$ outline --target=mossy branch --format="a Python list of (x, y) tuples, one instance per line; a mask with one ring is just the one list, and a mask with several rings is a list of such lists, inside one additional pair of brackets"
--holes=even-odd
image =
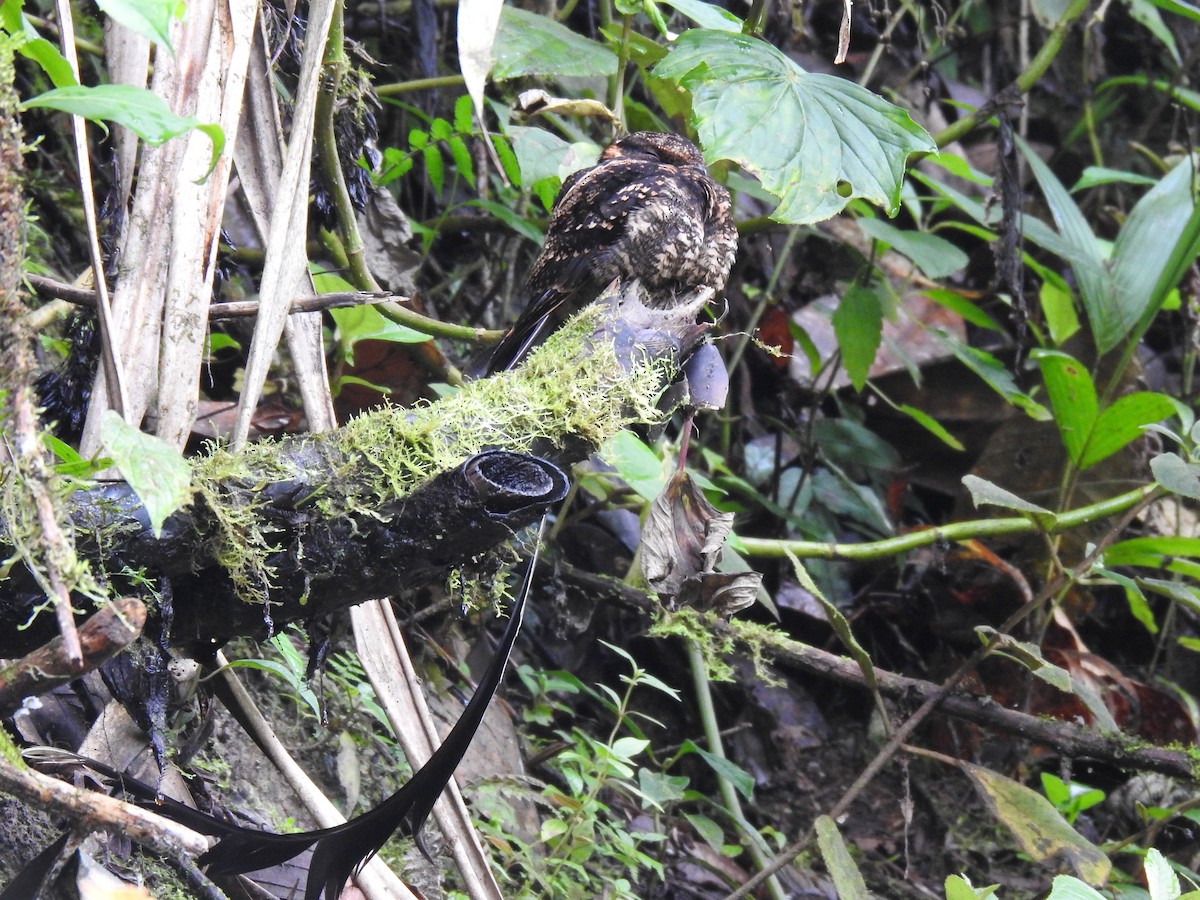
[[(221, 448), (193, 463), (194, 505), (169, 517), (158, 540), (150, 534), (146, 513), (126, 484), (111, 484), (75, 494), (72, 519), (82, 552), (105, 572), (115, 589), (128, 593), (133, 587), (129, 572), (157, 581), (173, 612), (172, 636), (177, 642), (215, 646), (237, 634), (262, 635), (286, 623), (445, 578), (452, 569), (500, 544), (563, 496), (567, 482), (560, 471), (581, 460), (627, 424), (661, 420), (656, 403), (677, 372), (680, 360), (704, 333), (692, 320), (705, 294), (688, 308), (645, 310), (633, 285), (626, 291), (614, 290), (573, 319), (515, 370), (470, 383), (446, 399), (415, 408), (385, 408), (367, 413), (335, 431), (257, 444), (237, 452)], [(43, 599), (35, 585), (15, 579), (0, 584), (0, 620), (20, 624)], [(31, 630), (0, 629), (0, 655), (20, 655), (46, 638), (39, 619)]]

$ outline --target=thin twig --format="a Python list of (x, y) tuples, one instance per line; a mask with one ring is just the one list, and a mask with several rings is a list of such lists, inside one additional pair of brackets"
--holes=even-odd
[[(80, 116), (72, 114), (71, 118), (79, 172), (83, 208), (87, 230), (89, 250), (98, 299), (97, 306), (102, 335), (101, 358), (107, 386), (109, 407), (124, 418), (128, 407), (123, 368), (114, 348), (119, 344), (109, 298), (98, 232), (98, 220), (94, 198), (85, 120)], [(57, 0), (56, 7), (62, 28), (60, 47), (77, 82), (79, 77), (79, 68), (75, 48), (73, 19), (69, 0)]]

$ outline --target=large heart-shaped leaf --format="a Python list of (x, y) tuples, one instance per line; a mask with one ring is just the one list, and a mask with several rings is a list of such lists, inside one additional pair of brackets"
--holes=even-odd
[(936, 152), (936, 146), (927, 133), (902, 109), (850, 81), (830, 75), (807, 73), (773, 46), (753, 36), (695, 28), (678, 37), (666, 58), (652, 69), (655, 76), (674, 81), (691, 92), (697, 132), (709, 157), (733, 160), (755, 175), (781, 203), (771, 216), (780, 222), (809, 223), (825, 220), (842, 210), (852, 197), (860, 197), (894, 212), (897, 208), (906, 158), (914, 152)]

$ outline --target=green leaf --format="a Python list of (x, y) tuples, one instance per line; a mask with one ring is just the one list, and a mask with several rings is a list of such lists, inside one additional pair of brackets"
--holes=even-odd
[(792, 565), (794, 574), (800, 586), (814, 596), (820, 603), (832, 628), (858, 665), (868, 688), (874, 692), (877, 688), (877, 677), (873, 664), (868, 653), (856, 639), (848, 621), (839, 609), (825, 596), (801, 562), (791, 551), (785, 548), (785, 552)]
[(72, 86), (78, 84), (70, 65), (53, 44), (44, 38), (37, 37), (21, 43), (17, 48), (20, 53), (40, 65), (57, 89)]
[(1086, 368), (1071, 356), (1060, 351), (1039, 351), (1032, 354), (1040, 367), (1062, 440), (1072, 461), (1081, 467), (1085, 449), (1093, 432), (1098, 417), (1098, 401), (1094, 384)]
[(988, 352), (968, 345), (954, 335), (942, 329), (934, 329), (933, 333), (956, 358), (981, 378), (1007, 401), (1021, 409), (1032, 418), (1038, 421), (1045, 421), (1052, 418), (1050, 411), (1020, 390), (1008, 368)]
[[(48, 432), (41, 432), (41, 441), (55, 456), (59, 461), (53, 465), (54, 474), (81, 479), (86, 479), (101, 471), (114, 465), (114, 461), (107, 457), (86, 459), (74, 448)], [(0, 391), (0, 404), (4, 401)]]
[(987, 769), (962, 762), (960, 766), (970, 776), (979, 794), (999, 821), (1011, 831), (1023, 851), (1043, 865), (1055, 866), (1065, 861), (1072, 866), (1080, 877), (1094, 884), (1104, 884), (1111, 870), (1111, 862), (1105, 854), (1075, 831), (1043, 796), (1028, 788)]
[(498, 82), (526, 76), (563, 78), (609, 76), (617, 70), (617, 56), (605, 47), (585, 38), (547, 17), (506, 5), (502, 11), (493, 51), (492, 77)]
[(619, 476), (644, 500), (651, 501), (657, 497), (667, 480), (663, 460), (639, 438), (630, 431), (625, 430), (614, 435), (601, 450), (601, 458), (615, 468)]
[(713, 753), (695, 744), (691, 740), (686, 740), (681, 748), (682, 753), (694, 752), (702, 757), (718, 776), (731, 783), (741, 796), (748, 801), (753, 801), (754, 777), (726, 758)]
[(896, 470), (903, 465), (899, 452), (876, 433), (850, 418), (822, 418), (812, 425), (813, 440), (825, 459), (844, 466), (863, 466), (868, 468), (885, 470), (887, 480), (891, 480)]
[(832, 316), (832, 322), (841, 352), (842, 363), (852, 383), (857, 390), (861, 390), (865, 384), (880, 344), (882, 331), (882, 307), (877, 293), (870, 288), (853, 283), (843, 295)]
[(879, 535), (892, 534), (895, 529), (879, 494), (873, 486), (856, 482), (837, 466), (819, 467), (812, 478), (815, 501), (831, 513), (850, 519), (866, 528), (868, 532)]
[(1200, 538), (1169, 535), (1133, 538), (1115, 543), (1104, 552), (1105, 565), (1110, 566), (1123, 565), (1162, 568), (1170, 557), (1200, 558)]
[(964, 451), (964, 445), (939, 422), (933, 417), (921, 410), (906, 404), (900, 404), (893, 407), (900, 412), (908, 416), (948, 446), (957, 451)]
[(1185, 17), (1200, 23), (1200, 8), (1183, 0), (1153, 0), (1154, 4), (1160, 8)]
[(1144, 869), (1147, 886), (1151, 900), (1175, 900), (1180, 897), (1181, 889), (1178, 877), (1170, 864), (1159, 850), (1151, 847), (1147, 852), (1144, 863)]
[(442, 193), (444, 186), (444, 162), (440, 150), (436, 145), (431, 143), (422, 148), (422, 153), (427, 175), (434, 190), (439, 197)]
[(186, 9), (185, 0), (97, 0), (97, 4), (103, 12), (119, 23), (166, 49), (173, 57), (174, 51), (170, 44), (169, 29), (173, 20), (182, 18)]
[(41, 37), (22, 12), (22, 3), (17, 0), (6, 0), (0, 7), (0, 26), (16, 39), (16, 49), (24, 56), (39, 64), (56, 88), (76, 85), (77, 81), (68, 62), (51, 42)]
[(631, 760), (646, 749), (650, 740), (633, 737), (622, 737), (613, 742), (610, 748), (612, 755), (622, 760)]
[(485, 210), (519, 234), (540, 245), (544, 236), (541, 230), (534, 224), (513, 211), (509, 206), (495, 201), (480, 199), (475, 199), (466, 204)]
[(1046, 28), (1050, 28), (1060, 21), (1070, 6), (1070, 0), (1032, 0), (1031, 7), (1039, 23)]
[(1057, 242), (1037, 241), (1070, 263), (1078, 281), (1082, 301), (1089, 318), (1095, 340), (1101, 353), (1108, 352), (1128, 331), (1134, 320), (1124, 321), (1097, 241), (1084, 217), (1066, 189), (1036, 153), (1021, 139), (1017, 138), (1018, 145), (1025, 156), (1046, 200), (1058, 229)]
[(871, 895), (867, 889), (862, 875), (849, 852), (833, 820), (828, 815), (820, 815), (815, 823), (818, 845), (826, 868), (833, 881), (838, 900), (870, 900)]
[(1066, 782), (1051, 773), (1043, 772), (1040, 777), (1044, 793), (1049, 801), (1057, 808), (1062, 809), (1070, 800), (1070, 789)]
[(1157, 179), (1137, 173), (1096, 166), (1087, 166), (1083, 171), (1079, 178), (1071, 188), (1071, 194), (1090, 188), (1113, 183), (1123, 183), (1146, 186), (1152, 186), (1157, 184)]
[(904, 111), (854, 83), (835, 76), (807, 73), (770, 44), (748, 35), (694, 28), (678, 37), (666, 58), (652, 69), (655, 76), (671, 80), (692, 92), (693, 113), (699, 136), (709, 158), (729, 158), (759, 177), (764, 187), (781, 201), (771, 216), (779, 221), (800, 224), (822, 221), (841, 211), (853, 197), (862, 197), (892, 212), (899, 208), (901, 182), (907, 157), (914, 152), (933, 152), (937, 149), (928, 134)]
[(464, 135), (469, 135), (473, 133), (474, 128), (473, 107), (470, 95), (464, 94), (455, 102), (453, 118), (455, 132)]
[(720, 853), (724, 840), (724, 835), (719, 825), (709, 817), (694, 813), (683, 812), (684, 816), (693, 827), (697, 833), (714, 852)]
[(1105, 896), (1073, 876), (1059, 875), (1053, 879), (1051, 893), (1046, 900), (1106, 900)]
[(1106, 343), (1097, 333), (1097, 345), (1103, 353), (1131, 331), (1140, 336), (1155, 317), (1168, 295), (1200, 252), (1200, 208), (1195, 201), (1195, 169), (1200, 163), (1200, 157), (1192, 156), (1181, 161), (1138, 201), (1126, 220), (1113, 245), (1112, 258), (1113, 327), (1115, 331)]
[(957, 875), (950, 875), (945, 879), (944, 886), (946, 900), (987, 900), (995, 895), (1000, 885), (995, 884), (979, 888), (975, 888), (965, 876)]
[(702, 28), (737, 33), (741, 32), (744, 25), (743, 21), (731, 12), (715, 4), (704, 2), (700, 0), (663, 0), (663, 2), (689, 18)]
[(888, 245), (911, 260), (930, 279), (946, 278), (964, 268), (969, 261), (966, 253), (945, 239), (927, 232), (904, 230), (880, 219), (860, 218), (857, 222), (860, 229), (867, 235)]
[(1176, 65), (1180, 65), (1181, 61), (1173, 33), (1163, 20), (1154, 3), (1149, 0), (1126, 0), (1126, 5), (1132, 18), (1144, 27), (1167, 49)]
[(1036, 676), (1057, 689), (1066, 693), (1072, 693), (1072, 679), (1068, 671), (1045, 660), (1040, 649), (1036, 644), (1016, 639), (989, 626), (979, 625), (975, 629), (982, 639), (993, 641), (992, 652), (996, 652), (1008, 657), (1019, 663)]
[(690, 780), (685, 776), (673, 776), (644, 767), (638, 770), (638, 786), (642, 796), (657, 808), (663, 810), (668, 804), (682, 800)]
[(494, 134), (491, 137), (492, 143), (507, 177), (512, 184), (519, 187), (525, 184), (516, 156), (508, 139), (504, 135)]
[(376, 183), (380, 186), (385, 186), (402, 177), (413, 169), (414, 161), (412, 155), (393, 147), (386, 147), (383, 152), (383, 157), (380, 171), (376, 178)]
[(367, 305), (331, 309), (329, 312), (337, 327), (339, 344), (347, 362), (353, 365), (353, 348), (356, 343), (363, 340), (377, 340), (398, 343), (420, 343), (431, 339), (429, 335), (391, 321), (382, 315), (374, 306)]
[(163, 523), (172, 513), (191, 503), (191, 469), (178, 450), (159, 438), (144, 433), (127, 423), (114, 411), (108, 410), (102, 415), (100, 430), (101, 442), (125, 479), (141, 500), (149, 518), (152, 533), (156, 538), (160, 536)]
[(1074, 297), (1064, 280), (1053, 273), (1045, 272), (1047, 276), (1043, 281), (1039, 290), (1039, 300), (1051, 337), (1055, 344), (1060, 346), (1080, 329), (1080, 323), (1075, 310)]
[(1101, 413), (1095, 424), (1079, 463), (1081, 469), (1086, 469), (1122, 449), (1130, 443), (1143, 435), (1145, 426), (1161, 421), (1173, 415), (1175, 408), (1173, 399), (1161, 393), (1149, 392), (1137, 392), (1121, 397)]
[(1200, 613), (1200, 589), (1188, 583), (1151, 578), (1144, 578), (1139, 581), (1143, 588), (1181, 603), (1193, 613)]
[(452, 135), (447, 139), (447, 144), (455, 163), (456, 168), (461, 176), (470, 184), (474, 184), (475, 180), (473, 161), (464, 139), (458, 135)]
[(182, 117), (172, 112), (161, 97), (146, 89), (128, 85), (106, 84), (93, 87), (77, 85), (56, 88), (25, 101), (21, 108), (50, 108), (96, 121), (113, 121), (131, 130), (148, 143), (156, 146), (194, 129), (205, 133), (212, 140), (213, 150), (210, 167), (214, 166), (225, 145), (224, 134), (218, 125), (201, 123), (194, 116)]
[(1034, 516), (1039, 519), (1046, 517), (1052, 520), (1055, 516), (1050, 510), (1027, 501), (991, 482), (977, 476), (968, 474), (962, 477), (962, 482), (969, 492), (976, 507), (987, 504), (998, 506)]
[(1140, 587), (1134, 579), (1101, 565), (1097, 565), (1091, 570), (1096, 574), (1106, 578), (1123, 588), (1131, 614), (1152, 634), (1157, 634), (1159, 629), (1148, 601)]
[(1172, 451), (1153, 457), (1150, 462), (1151, 470), (1157, 483), (1167, 490), (1184, 497), (1200, 501), (1200, 465), (1186, 461)]
[(509, 134), (520, 170), (523, 183), (531, 184), (544, 178), (553, 177), (563, 179), (575, 171), (595, 163), (600, 151), (598, 146), (587, 142), (570, 143), (543, 128), (516, 126), (510, 126)]
[(1005, 331), (995, 319), (973, 302), (955, 291), (939, 288), (930, 288), (921, 292), (927, 297), (942, 306), (954, 312), (969, 322), (979, 327), (999, 332)]

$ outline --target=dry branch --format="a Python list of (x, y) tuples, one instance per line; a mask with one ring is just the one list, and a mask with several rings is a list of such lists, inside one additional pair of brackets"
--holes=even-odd
[(19, 706), (26, 696), (45, 693), (99, 667), (125, 649), (141, 632), (146, 616), (145, 605), (136, 598), (122, 598), (101, 609), (77, 630), (82, 651), (82, 669), (64, 651), (62, 638), (58, 637), (0, 671), (0, 715), (7, 715)]

